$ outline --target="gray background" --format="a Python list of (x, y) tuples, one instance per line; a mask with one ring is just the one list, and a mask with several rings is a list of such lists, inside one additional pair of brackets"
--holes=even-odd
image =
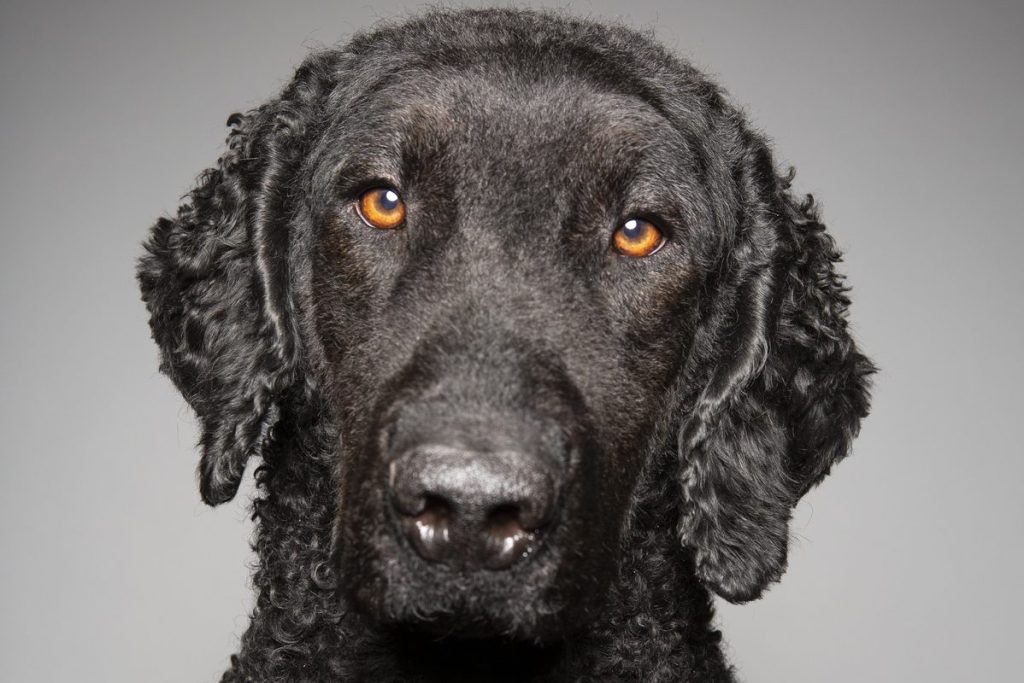
[[(1024, 9), (1013, 2), (711, 3), (579, 1), (566, 7), (647, 28), (720, 79), (775, 141), (781, 158), (799, 168), (797, 187), (821, 198), (829, 227), (846, 251), (856, 335), (881, 367), (872, 413), (850, 458), (796, 509), (789, 573), (761, 602), (718, 611), (732, 659), (747, 681), (1006, 681), (1022, 670), (1024, 454), (1018, 438), (1022, 416), (1021, 196), (1024, 191)], [(172, 212), (197, 173), (220, 155), (228, 113), (253, 106), (280, 88), (309, 47), (333, 43), (376, 20), (416, 10), (413, 3), (7, 2), (0, 11), (0, 349), (0, 681), (214, 681), (246, 624), (249, 606), (246, 489), (235, 503), (213, 510), (203, 507), (194, 486), (195, 430), (191, 414), (158, 367), (132, 274), (139, 243), (158, 214)]]

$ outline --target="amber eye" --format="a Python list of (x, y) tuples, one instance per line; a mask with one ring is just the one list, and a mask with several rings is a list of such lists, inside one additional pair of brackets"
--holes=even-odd
[(363, 221), (372, 227), (384, 230), (394, 229), (400, 226), (404, 220), (406, 211), (404, 202), (395, 190), (385, 187), (369, 189), (360, 196), (357, 205), (358, 212)]
[(657, 251), (665, 243), (665, 238), (662, 232), (651, 222), (637, 218), (626, 221), (617, 228), (613, 236), (613, 243), (616, 250), (624, 255), (637, 258), (649, 256)]

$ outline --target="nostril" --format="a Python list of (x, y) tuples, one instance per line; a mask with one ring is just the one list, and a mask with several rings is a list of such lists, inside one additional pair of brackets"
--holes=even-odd
[(493, 533), (516, 532), (526, 530), (521, 518), (522, 507), (517, 504), (506, 504), (500, 505), (491, 510), (487, 516), (486, 525), (489, 531)]
[(483, 531), (484, 549), (484, 566), (491, 570), (507, 569), (532, 550), (536, 540), (536, 534), (523, 524), (523, 514), (524, 508), (516, 504), (509, 504), (496, 507), (487, 516)]
[(419, 498), (422, 504), (417, 512), (409, 515), (404, 515), (401, 522), (405, 533), (419, 555), (428, 561), (437, 562), (442, 561), (446, 555), (451, 542), (451, 525), (452, 509), (444, 499), (430, 494)]

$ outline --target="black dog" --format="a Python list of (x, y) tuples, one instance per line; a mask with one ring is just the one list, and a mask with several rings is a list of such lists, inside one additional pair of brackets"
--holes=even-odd
[(844, 456), (868, 407), (867, 382), (873, 368), (848, 336), (846, 290), (833, 267), (840, 257), (811, 204), (789, 194), (790, 175), (778, 175), (769, 148), (713, 83), (645, 37), (628, 30), (531, 11), (444, 11), (358, 36), (344, 48), (312, 54), (280, 96), (248, 114), (230, 118), (229, 152), (201, 180), (176, 217), (155, 224), (138, 275), (166, 372), (195, 409), (202, 429), (201, 492), (211, 506), (233, 498), (249, 456), (258, 455), (256, 610), (225, 681), (376, 681), (531, 680), (730, 681), (714, 629), (708, 588), (731, 601), (754, 600), (785, 569), (790, 508)]

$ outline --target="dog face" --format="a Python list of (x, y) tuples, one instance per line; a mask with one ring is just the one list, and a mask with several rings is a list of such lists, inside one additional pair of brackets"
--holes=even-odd
[[(713, 208), (706, 192), (692, 181), (698, 163), (682, 135), (644, 101), (593, 83), (573, 71), (544, 71), (535, 59), (483, 64), (476, 71), (406, 68), (325, 135), (313, 177), (330, 176), (315, 224), (312, 307), (317, 341), (324, 349), (323, 382), (342, 426), (339, 536), (343, 575), (363, 602), (402, 620), (423, 614), (450, 629), (449, 614), (478, 630), (492, 627), (534, 633), (541, 614), (570, 615), (552, 605), (583, 606), (612, 570), (632, 491), (648, 450), (647, 442), (668, 403), (695, 326), (696, 254), (707, 251), (706, 235)], [(401, 223), (380, 228), (369, 215), (389, 194)], [(634, 220), (633, 242), (619, 248)]]
[(586, 619), (616, 574), (642, 470), (661, 458), (677, 462), (675, 534), (693, 551), (699, 578), (736, 602), (755, 597), (784, 571), (789, 510), (844, 455), (867, 406), (866, 379), (872, 369), (847, 335), (845, 290), (833, 267), (838, 256), (809, 203), (794, 202), (764, 143), (706, 79), (639, 35), (530, 12), (440, 13), (357, 38), (345, 49), (311, 56), (282, 96), (232, 123), (229, 154), (206, 175), (176, 219), (157, 222), (140, 268), (140, 280), (167, 371), (195, 408), (203, 426), (202, 492), (214, 504), (234, 495), (248, 455), (271, 446), (278, 423), (326, 425), (337, 482), (334, 561), (347, 593), (363, 611), (382, 621), (473, 634), (504, 633), (533, 638), (564, 635)]

